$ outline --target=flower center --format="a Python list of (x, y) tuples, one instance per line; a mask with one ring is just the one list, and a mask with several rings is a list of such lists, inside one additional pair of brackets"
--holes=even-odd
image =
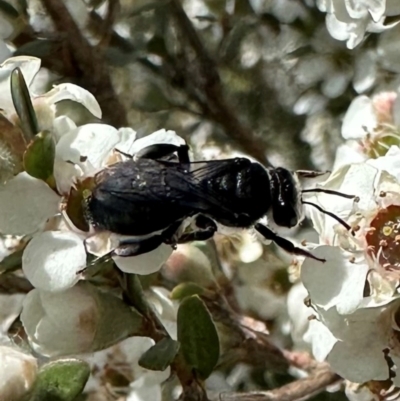
[(375, 256), (378, 260), (379, 264), (388, 270), (400, 269), (400, 206), (391, 205), (385, 209), (380, 210), (370, 224), (371, 229), (366, 236), (366, 238), (369, 248), (369, 253)]

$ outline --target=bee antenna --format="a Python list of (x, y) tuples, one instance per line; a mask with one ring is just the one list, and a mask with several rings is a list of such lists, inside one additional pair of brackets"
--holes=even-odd
[(300, 192), (305, 193), (324, 193), (338, 196), (350, 199), (356, 198), (356, 196), (354, 195), (345, 194), (337, 191), (321, 188), (312, 188), (310, 189), (305, 189)]
[(308, 205), (315, 207), (318, 210), (322, 213), (327, 215), (331, 217), (337, 221), (342, 225), (348, 230), (351, 230), (351, 226), (342, 219), (333, 213), (328, 211), (327, 211), (318, 205), (314, 203), (305, 201), (302, 200), (302, 203)]

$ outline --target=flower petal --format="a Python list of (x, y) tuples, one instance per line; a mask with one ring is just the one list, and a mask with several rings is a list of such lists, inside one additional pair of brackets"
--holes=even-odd
[(367, 133), (372, 133), (377, 125), (377, 121), (372, 100), (368, 97), (363, 95), (355, 98), (348, 109), (343, 120), (342, 129), (342, 135), (344, 139), (362, 139), (366, 137)]
[(131, 147), (127, 153), (132, 155), (136, 153), (142, 149), (148, 146), (156, 144), (172, 144), (178, 146), (183, 145), (186, 143), (184, 139), (179, 136), (173, 131), (162, 129), (151, 134), (136, 140)]
[(88, 91), (80, 86), (69, 83), (64, 83), (59, 85), (54, 86), (52, 90), (41, 96), (47, 98), (48, 102), (52, 104), (58, 103), (63, 100), (71, 100), (81, 104), (85, 107), (96, 117), (100, 119), (102, 115), (100, 107), (97, 101), (93, 95)]
[(34, 385), (38, 370), (37, 361), (34, 357), (18, 350), (7, 346), (0, 346), (0, 388), (1, 400), (14, 401), (26, 399), (27, 395), (33, 386)]
[(25, 172), (19, 174), (0, 187), (0, 233), (16, 235), (24, 235), (31, 234), (37, 230), (51, 217), (58, 213), (60, 198), (49, 186), (42, 181), (31, 176)]
[(159, 270), (173, 252), (171, 245), (161, 244), (158, 248), (150, 252), (136, 256), (130, 257), (122, 257), (114, 256), (113, 259), (119, 269), (126, 273), (131, 273), (145, 275), (153, 273)]
[(330, 331), (324, 324), (314, 318), (313, 320), (310, 320), (309, 328), (308, 329), (304, 336), (305, 341), (311, 344), (312, 348), (312, 352), (317, 361), (321, 362), (325, 360), (327, 356), (331, 351), (337, 340)]
[(86, 263), (86, 251), (82, 239), (73, 232), (47, 231), (34, 236), (24, 251), (22, 261), (23, 271), (30, 282), (37, 288), (48, 291), (61, 291), (71, 287), (78, 282), (79, 277), (76, 272), (85, 267)]
[(314, 255), (321, 258), (326, 258), (326, 261), (322, 267), (321, 263), (310, 258), (305, 259), (301, 271), (301, 279), (304, 285), (307, 289), (310, 295), (312, 303), (326, 310), (335, 306), (339, 314), (348, 314), (353, 312), (361, 303), (367, 275), (369, 268), (368, 264), (364, 262), (363, 258), (361, 262), (350, 262), (351, 255), (343, 251), (339, 247), (323, 246), (313, 250)]
[(80, 286), (78, 285), (63, 292), (57, 293), (44, 292), (36, 289), (28, 293), (24, 301), (21, 319), (28, 336), (30, 342), (36, 351), (46, 355), (57, 355), (87, 352), (90, 348), (96, 333), (97, 323), (99, 315), (97, 306), (95, 300), (86, 289), (86, 286)]

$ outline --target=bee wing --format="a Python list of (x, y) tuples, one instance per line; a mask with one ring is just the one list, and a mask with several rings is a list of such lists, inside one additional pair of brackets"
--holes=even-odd
[(174, 189), (178, 195), (181, 204), (205, 212), (215, 208), (228, 214), (233, 214), (228, 205), (232, 199), (226, 199), (216, 187), (209, 183), (227, 175), (233, 176), (246, 165), (251, 164), (250, 160), (246, 159), (227, 159), (225, 160), (220, 160), (201, 162), (194, 162), (184, 165), (180, 165), (179, 172), (181, 178), (172, 182), (180, 185), (174, 185)]

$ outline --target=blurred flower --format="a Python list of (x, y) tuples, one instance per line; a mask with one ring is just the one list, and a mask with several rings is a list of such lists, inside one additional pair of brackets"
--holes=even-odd
[(370, 98), (364, 95), (354, 98), (348, 109), (343, 120), (342, 131), (342, 137), (347, 141), (337, 149), (335, 164), (335, 169), (346, 164), (377, 157), (386, 154), (391, 145), (396, 145), (400, 144), (400, 133), (399, 129), (400, 117), (400, 99), (397, 92), (382, 92)]
[(24, 301), (21, 315), (21, 319), (31, 345), (35, 351), (43, 355), (50, 356), (68, 355), (91, 352), (106, 348), (140, 331), (142, 319), (138, 313), (132, 310), (118, 298), (107, 293), (99, 291), (89, 284), (82, 282), (65, 291), (56, 293), (52, 293), (35, 289), (28, 293)]
[(92, 357), (86, 358), (92, 367), (92, 375), (85, 389), (86, 393), (97, 392), (101, 386), (107, 386), (108, 391), (116, 395), (127, 395), (127, 400), (132, 401), (161, 401), (161, 383), (168, 379), (170, 372), (170, 367), (163, 371), (151, 371), (141, 367), (139, 364), (140, 357), (151, 347), (156, 343), (152, 339), (145, 337), (131, 337), (108, 349), (94, 353)]
[(359, 45), (363, 39), (366, 32), (373, 32), (378, 33), (395, 26), (397, 22), (390, 24), (385, 24), (385, 17), (400, 14), (396, 0), (357, 0), (353, 1), (339, 0), (319, 0), (317, 4), (320, 10), (327, 13), (326, 20), (326, 25), (329, 32), (335, 39), (345, 41), (349, 49), (352, 49)]
[(8, 346), (0, 345), (0, 401), (18, 401), (28, 394), (33, 387), (38, 373), (38, 368), (36, 359), (32, 356), (22, 352), (17, 349)]

